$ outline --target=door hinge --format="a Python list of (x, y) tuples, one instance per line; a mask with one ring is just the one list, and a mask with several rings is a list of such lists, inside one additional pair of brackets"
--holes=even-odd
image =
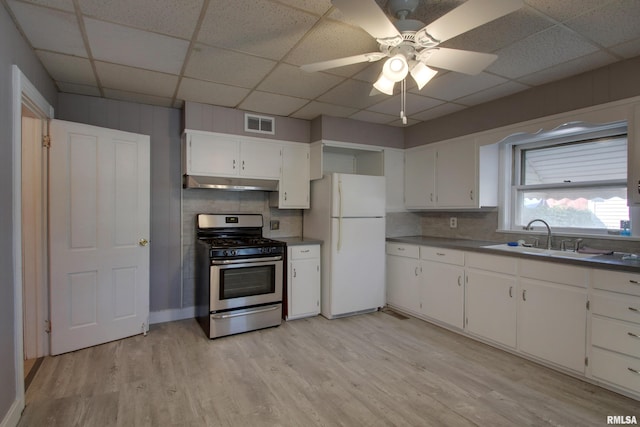
[(586, 302), (586, 309), (589, 310), (590, 310), (590, 302), (588, 299)]
[(589, 361), (588, 357), (585, 357), (585, 366), (588, 366), (589, 362)]
[(42, 138), (43, 147), (48, 148), (50, 148), (51, 144), (51, 139), (49, 135), (44, 135)]
[(45, 322), (45, 333), (49, 334), (51, 333), (52, 325), (51, 321), (47, 319), (43, 322)]

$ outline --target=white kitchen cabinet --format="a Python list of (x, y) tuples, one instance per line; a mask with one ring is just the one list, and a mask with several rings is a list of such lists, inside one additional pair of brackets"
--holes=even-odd
[(320, 312), (320, 245), (316, 244), (304, 245), (288, 246), (287, 297), (287, 320), (290, 320), (318, 315)]
[(228, 135), (221, 135), (202, 132), (186, 132), (185, 137), (185, 159), (184, 170), (187, 175), (225, 177), (238, 177), (279, 180), (281, 159), (280, 152), (281, 144), (269, 141), (252, 141)]
[(364, 144), (325, 140), (320, 140), (310, 144), (311, 154), (311, 171), (310, 176), (311, 180), (321, 179), (325, 174), (336, 173), (356, 174), (376, 176), (385, 176), (384, 151), (383, 147)]
[(518, 295), (517, 319), (518, 323), (518, 349), (528, 354), (580, 373), (585, 373), (587, 302), (587, 284), (589, 270), (583, 268), (555, 263), (524, 260), (520, 260), (520, 287)]
[(281, 171), (279, 186), (279, 191), (277, 195), (279, 208), (289, 208), (308, 209), (310, 205), (309, 153), (309, 147), (305, 144), (298, 144), (294, 145), (286, 145), (282, 146)]
[(464, 137), (405, 150), (405, 204), (408, 209), (475, 209), (497, 205), (498, 172), (498, 145), (477, 146), (474, 138)]
[(404, 200), (404, 165), (405, 161), (404, 150), (398, 149), (393, 149), (385, 148), (384, 153), (384, 172), (386, 184), (386, 212), (399, 212), (406, 211)]
[(466, 255), (465, 323), (466, 330), (471, 333), (498, 343), (516, 349), (516, 327), (518, 283), (516, 273), (516, 258), (489, 255), (471, 252)]
[(422, 273), (421, 296), (421, 314), (451, 326), (462, 329), (464, 317), (464, 283), (465, 279), (464, 258), (464, 252), (449, 249), (428, 247), (421, 247), (421, 265)]
[(421, 269), (419, 251), (419, 246), (399, 243), (387, 243), (387, 254), (386, 259), (387, 267), (386, 271), (387, 297), (387, 304), (393, 308), (413, 314), (420, 313), (421, 283)]

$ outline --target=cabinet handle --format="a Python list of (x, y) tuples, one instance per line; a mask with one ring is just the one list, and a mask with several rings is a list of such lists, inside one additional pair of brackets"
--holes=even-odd
[(458, 286), (462, 286), (461, 282), (462, 276), (458, 276)]
[(471, 190), (469, 194), (470, 198), (470, 200), (473, 200), (473, 190)]
[(628, 307), (628, 310), (635, 312), (639, 312), (640, 310), (639, 310), (636, 308), (632, 307)]
[(295, 267), (293, 270), (293, 277), (295, 278), (297, 276)]
[(523, 301), (526, 301), (526, 290), (523, 290), (522, 297)]
[(418, 267), (415, 267), (414, 273), (417, 278), (418, 275)]
[(233, 163), (233, 169), (237, 168), (236, 167), (236, 161), (234, 158)]
[(439, 256), (445, 256), (446, 254), (447, 253), (443, 253), (437, 252), (436, 255)]
[(630, 278), (629, 283), (634, 284), (640, 284), (640, 282), (636, 280), (631, 279)]
[[(430, 202), (433, 202), (433, 193), (430, 193)], [(640, 191), (640, 180), (639, 182), (639, 193)]]
[(302, 253), (307, 253), (311, 251), (308, 249), (303, 250), (299, 251)]
[(246, 169), (245, 168), (245, 162), (243, 159), (242, 164), (242, 170)]
[(631, 332), (627, 332), (628, 335), (634, 338), (640, 339), (640, 336), (636, 334)]
[(406, 249), (403, 247), (398, 247), (397, 250), (399, 251), (403, 251)]
[(512, 292), (513, 290), (513, 286), (510, 286), (509, 289), (509, 297), (512, 298), (513, 296)]
[(287, 198), (287, 192), (285, 192), (284, 195), (284, 199), (286, 202)]
[(640, 371), (637, 370), (630, 367), (627, 368), (627, 369), (632, 372), (638, 375), (640, 375)]
[(640, 179), (638, 182), (638, 192), (640, 195)]

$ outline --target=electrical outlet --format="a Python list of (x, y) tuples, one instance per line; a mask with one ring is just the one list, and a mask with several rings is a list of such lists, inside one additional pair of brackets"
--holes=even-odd
[(449, 226), (454, 229), (457, 228), (457, 217), (450, 217), (449, 222)]
[(270, 223), (270, 230), (279, 230), (280, 226), (280, 221), (278, 220), (271, 220)]

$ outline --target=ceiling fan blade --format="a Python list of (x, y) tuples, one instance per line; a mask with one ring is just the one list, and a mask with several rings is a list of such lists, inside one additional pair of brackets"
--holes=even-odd
[(523, 0), (469, 0), (425, 27), (428, 34), (438, 42), (442, 42), (515, 11), (523, 6)]
[(426, 65), (445, 69), (471, 75), (476, 75), (482, 71), (497, 59), (497, 55), (463, 50), (445, 48), (437, 47), (439, 48), (430, 49), (422, 55), (422, 60)]
[(384, 58), (386, 55), (380, 52), (373, 52), (364, 54), (330, 60), (309, 64), (303, 65), (300, 67), (303, 71), (310, 72), (315, 72), (349, 65), (364, 62), (373, 62)]
[(374, 0), (332, 0), (333, 5), (339, 9), (343, 13), (346, 18), (355, 23), (375, 38), (379, 39), (396, 38), (400, 37), (401, 41), (401, 35), (397, 29), (377, 4)]

